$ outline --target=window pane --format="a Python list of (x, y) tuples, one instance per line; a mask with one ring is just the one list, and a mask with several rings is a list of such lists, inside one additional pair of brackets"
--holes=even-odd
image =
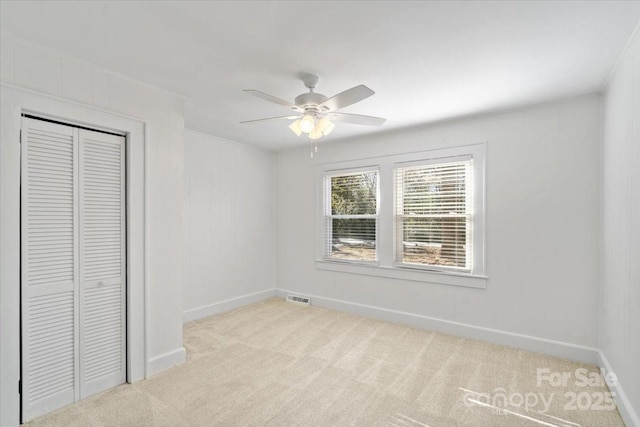
[(469, 249), (468, 230), (469, 218), (465, 217), (417, 218), (405, 218), (399, 220), (402, 233), (402, 257), (400, 261), (404, 263), (445, 266), (469, 269), (467, 255)]
[(328, 222), (327, 227), (332, 230), (332, 238), (330, 244), (329, 257), (333, 259), (338, 259), (362, 261), (376, 261), (376, 219), (372, 218), (342, 219), (328, 218)]
[(404, 263), (464, 269), (471, 270), (471, 223), (472, 219), (471, 192), (471, 160), (395, 169), (395, 201), (397, 248), (396, 261)]
[(377, 182), (378, 174), (374, 171), (369, 172), (331, 177), (331, 215), (353, 215), (376, 214), (377, 210)]
[(404, 214), (434, 214), (438, 215), (456, 213), (464, 214), (466, 210), (466, 163), (453, 163), (444, 165), (437, 165), (426, 167), (402, 169), (403, 196), (402, 205)]

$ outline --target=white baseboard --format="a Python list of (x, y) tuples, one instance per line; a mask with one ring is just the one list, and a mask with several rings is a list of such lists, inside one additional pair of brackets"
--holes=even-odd
[(184, 323), (235, 309), (242, 306), (253, 303), (276, 296), (276, 290), (272, 288), (266, 290), (244, 295), (234, 298), (210, 304), (187, 310), (183, 312), (183, 321)]
[(186, 360), (186, 350), (183, 346), (174, 350), (152, 358), (148, 362), (146, 372), (146, 376), (148, 377), (177, 365), (184, 363)]
[[(638, 412), (637, 412), (640, 408), (634, 408), (623, 388), (620, 377), (618, 377), (615, 385), (608, 386), (610, 390), (614, 395), (614, 399), (620, 414), (627, 427), (640, 427), (640, 418)], [(599, 350), (599, 361), (598, 365), (602, 368), (606, 369), (606, 371), (616, 373), (616, 372), (612, 367), (602, 350)]]
[[(480, 340), (525, 350), (549, 355), (589, 364), (597, 365), (599, 361), (599, 349), (541, 338), (494, 329), (482, 327), (405, 312), (318, 296), (310, 295), (303, 292), (304, 296), (309, 296), (313, 305), (365, 316), (422, 329), (430, 330), (451, 335)], [(282, 289), (276, 289), (276, 295), (284, 297), (289, 293), (301, 293)]]

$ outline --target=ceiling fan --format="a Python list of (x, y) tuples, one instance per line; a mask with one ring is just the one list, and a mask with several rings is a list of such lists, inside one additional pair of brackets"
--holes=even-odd
[(319, 82), (318, 76), (311, 74), (307, 74), (301, 79), (310, 92), (296, 96), (294, 104), (282, 99), (254, 89), (247, 89), (243, 91), (268, 101), (284, 106), (298, 114), (239, 122), (244, 124), (280, 120), (296, 120), (288, 127), (298, 136), (304, 133), (312, 140), (328, 135), (335, 127), (334, 121), (369, 126), (381, 126), (387, 119), (372, 116), (343, 113), (335, 111), (361, 101), (373, 95), (374, 91), (364, 85), (359, 85), (338, 94), (329, 98), (319, 93), (314, 92)]

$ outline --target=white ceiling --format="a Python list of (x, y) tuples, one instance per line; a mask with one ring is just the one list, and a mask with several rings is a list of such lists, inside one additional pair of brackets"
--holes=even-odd
[(185, 118), (188, 128), (236, 141), (276, 149), (304, 143), (287, 129), (287, 122), (240, 125), (240, 121), (288, 114), (287, 109), (241, 92), (246, 88), (257, 89), (291, 101), (306, 89), (297, 77), (303, 71), (320, 75), (318, 92), (330, 96), (361, 83), (376, 91), (375, 95), (342, 111), (386, 117), (388, 122), (379, 129), (340, 123), (326, 140), (334, 140), (368, 132), (376, 132), (598, 91), (640, 19), (640, 1), (614, 2), (587, 1), (457, 2), (344, 1), (250, 2), (53, 1), (33, 2), (0, 1), (0, 29), (43, 46), (47, 46), (188, 97)]

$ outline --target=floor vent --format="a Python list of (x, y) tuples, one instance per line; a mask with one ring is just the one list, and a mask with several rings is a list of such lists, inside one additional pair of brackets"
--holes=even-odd
[(286, 301), (302, 305), (309, 306), (310, 304), (310, 299), (311, 298), (307, 297), (292, 295), (287, 295), (286, 297)]

